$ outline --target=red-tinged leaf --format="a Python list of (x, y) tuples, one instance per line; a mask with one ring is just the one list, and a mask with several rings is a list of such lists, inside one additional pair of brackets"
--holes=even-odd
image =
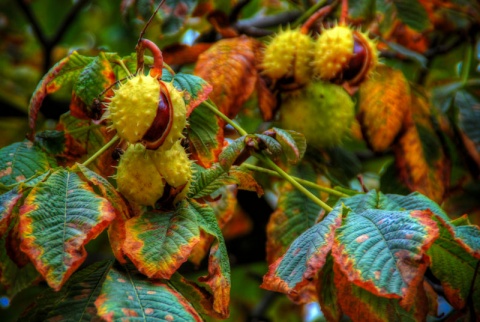
[[(278, 189), (279, 197), (277, 207), (274, 212), (270, 217), (267, 227), (267, 261), (270, 265), (286, 252), (291, 243), (306, 230), (315, 225), (322, 209), (304, 194), (293, 187), (290, 183), (282, 182)], [(308, 164), (301, 164), (290, 171), (290, 174), (303, 179), (311, 181), (316, 181), (316, 175), (312, 167)], [(308, 188), (313, 194), (318, 195), (318, 191)]]
[[(219, 199), (214, 201), (209, 201), (208, 203), (214, 211), (218, 224), (221, 229), (227, 224), (228, 224), (234, 215), (237, 203), (236, 194), (237, 190), (235, 186), (230, 185), (219, 188)], [(202, 230), (200, 232), (200, 240), (192, 251), (189, 260), (196, 265), (199, 266), (204, 257), (206, 256), (215, 238), (215, 237)]]
[(72, 54), (59, 61), (55, 66), (53, 66), (40, 82), (32, 95), (29, 106), (29, 124), (31, 131), (28, 138), (33, 139), (35, 132), (35, 125), (37, 117), (43, 101), (46, 96), (57, 91), (64, 86), (72, 84), (73, 82), (78, 76), (85, 66), (87, 66), (94, 58), (79, 55), (75, 50)]
[(126, 262), (123, 250), (123, 246), (126, 236), (125, 223), (131, 216), (130, 209), (123, 198), (111, 184), (106, 179), (82, 165), (77, 163), (77, 166), (88, 181), (100, 190), (100, 194), (112, 204), (116, 212), (116, 217), (112, 222), (108, 228), (108, 234), (111, 248), (116, 258), (120, 263), (125, 264)]
[(190, 116), (194, 109), (207, 99), (209, 94), (212, 90), (212, 86), (200, 77), (193, 75), (181, 73), (178, 73), (172, 76), (168, 71), (164, 69), (162, 76), (162, 80), (167, 82), (171, 82), (173, 78), (173, 83), (176, 88), (184, 94), (183, 98), (185, 102), (187, 110), (187, 117)]
[(213, 45), (210, 43), (196, 43), (191, 46), (183, 44), (176, 44), (165, 47), (162, 50), (164, 61), (166, 63), (169, 65), (182, 65), (195, 63), (198, 59), (199, 55), (201, 54)]
[(234, 118), (242, 106), (254, 91), (258, 75), (255, 65), (255, 48), (262, 45), (255, 39), (243, 36), (218, 41), (208, 50), (201, 54), (195, 68), (194, 73), (204, 79), (214, 87), (210, 97), (216, 104), (221, 112), (230, 118)]
[(19, 192), (17, 188), (13, 188), (13, 189), (1, 195), (0, 196), (0, 236), (3, 236), (6, 232), (10, 224), (10, 219), (15, 206), (16, 206), (19, 199), (24, 195)]
[(260, 110), (262, 117), (264, 121), (269, 121), (273, 119), (275, 112), (279, 105), (275, 94), (271, 92), (267, 85), (265, 78), (264, 79), (261, 75), (257, 78), (256, 91), (257, 89), (258, 106)]
[[(71, 115), (78, 118), (85, 119), (94, 119), (98, 120), (101, 117), (102, 113), (101, 107), (97, 107), (93, 106), (94, 99), (97, 97), (116, 81), (116, 77), (113, 70), (112, 66), (103, 52), (101, 52), (99, 56), (94, 58), (81, 72), (73, 87), (72, 100), (70, 106)], [(109, 97), (113, 95), (113, 90), (109, 90), (103, 97)]]
[(332, 252), (336, 262), (349, 281), (361, 287), (378, 296), (389, 298), (401, 298), (401, 305), (408, 309), (413, 303), (415, 294), (429, 263), (429, 259), (425, 253), (439, 235), (436, 223), (432, 218), (433, 214), (430, 210), (399, 211), (389, 210), (369, 209), (362, 212), (350, 212), (343, 221), (342, 227), (338, 229)]
[[(22, 290), (41, 280), (41, 276), (40, 275), (32, 264), (28, 263), (22, 267), (19, 267), (11, 258), (7, 253), (7, 236), (11, 234), (6, 233), (0, 237), (0, 282), (3, 288), (6, 292), (6, 295), (12, 298)], [(8, 228), (12, 230), (16, 227), (12, 222)], [(15, 250), (20, 253), (19, 249)]]
[(223, 236), (212, 208), (205, 204), (200, 204), (191, 200), (188, 206), (191, 212), (196, 214), (199, 223), (200, 229), (213, 236), (215, 239), (210, 250), (208, 269), (208, 275), (199, 278), (199, 281), (206, 283), (212, 291), (213, 295), (213, 309), (217, 314), (223, 318), (229, 317), (229, 307), (231, 283), (230, 280), (230, 263)]
[(337, 288), (334, 282), (334, 278), (333, 265), (334, 263), (332, 255), (328, 255), (325, 264), (319, 273), (318, 277), (317, 286), (318, 299), (323, 313), (327, 319), (327, 321), (341, 321), (343, 313), (340, 307), (338, 299), (338, 293)]
[(44, 172), (52, 167), (56, 166), (55, 160), (46, 155), (41, 149), (34, 145), (31, 141), (25, 140), (26, 141), (14, 143), (1, 149), (0, 150), (0, 184), (7, 185), (13, 185), (31, 178), (37, 174)]
[[(473, 234), (468, 234), (473, 237), (480, 234), (477, 226), (460, 226), (456, 227), (447, 222), (439, 217), (436, 217), (440, 231), (440, 236), (428, 251), (428, 255), (432, 258), (430, 267), (433, 273), (441, 282), (447, 299), (454, 308), (460, 310), (465, 308), (468, 303), (468, 297), (471, 291), (472, 297), (477, 318), (480, 318), (480, 273), (475, 269), (479, 260), (478, 252), (480, 248), (480, 243), (476, 242), (473, 245), (469, 242), (470, 238), (465, 238), (465, 232), (462, 228), (471, 227)], [(475, 279), (475, 285), (472, 284)], [(475, 272), (477, 273), (476, 279)]]
[(97, 315), (97, 310), (94, 303), (100, 292), (102, 284), (114, 261), (102, 261), (93, 264), (72, 275), (63, 288), (58, 293), (51, 289), (44, 292), (37, 297), (34, 304), (28, 308), (28, 311), (21, 316), (22, 321), (46, 321), (50, 322), (57, 321), (92, 321), (97, 322), (102, 320)]
[[(105, 127), (100, 127), (88, 120), (80, 120), (67, 113), (61, 116), (60, 121), (57, 128), (65, 132), (67, 142), (66, 146), (66, 150), (63, 155), (70, 161), (66, 165), (72, 165), (80, 161), (85, 160), (95, 153), (107, 143), (114, 136), (114, 132), (108, 132)], [(112, 156), (116, 146), (114, 145), (93, 161), (90, 167), (95, 171), (106, 177), (114, 174), (116, 162)]]
[(187, 207), (185, 203), (180, 203), (175, 211), (165, 212), (147, 212), (139, 216), (131, 218), (125, 224), (126, 236), (123, 248), (125, 254), (135, 265), (140, 272), (151, 278), (163, 278), (168, 279), (188, 258), (193, 248), (198, 242), (200, 238), (196, 214)]
[(264, 193), (263, 189), (253, 176), (250, 171), (241, 167), (234, 166), (230, 169), (229, 174), (232, 177), (236, 179), (238, 189), (243, 190), (256, 192), (258, 197), (261, 197)]
[(261, 287), (266, 289), (284, 293), (288, 295), (292, 300), (297, 301), (301, 300), (301, 292), (304, 287), (312, 282), (325, 263), (327, 255), (332, 248), (335, 232), (341, 224), (342, 220), (342, 213), (345, 209), (340, 204), (330, 212), (323, 220), (307, 230), (292, 242), (286, 253), (272, 264), (270, 265), (268, 273), (264, 277)]
[(149, 320), (168, 321), (202, 321), (201, 317), (183, 295), (165, 281), (159, 280), (155, 281), (144, 277), (130, 267), (126, 266), (115, 265), (108, 272), (100, 293), (95, 302), (98, 314), (104, 321), (125, 321), (140, 320), (145, 321)]
[(399, 300), (379, 297), (352, 283), (339, 267), (338, 264), (334, 263), (334, 279), (338, 301), (341, 311), (355, 322), (365, 321), (380, 322), (398, 321), (405, 322), (425, 321), (428, 310), (428, 304), (422, 283), (417, 285), (414, 293), (415, 299), (414, 306), (408, 311), (401, 306)]
[(189, 118), (188, 137), (191, 149), (191, 152), (193, 159), (197, 160), (200, 165), (206, 168), (210, 167), (214, 163), (218, 161), (218, 157), (223, 148), (224, 135), (223, 130), (223, 126), (220, 119), (211, 113), (209, 109), (201, 104), (199, 107), (195, 108)]
[(385, 151), (392, 143), (402, 128), (403, 120), (409, 108), (410, 102), (410, 92), (408, 82), (402, 72), (387, 66), (380, 65), (375, 71), (375, 75), (368, 79), (360, 85), (359, 96), (359, 119), (362, 126), (363, 134), (374, 151)]
[(442, 144), (436, 133), (435, 129), (432, 124), (431, 107), (426, 97), (419, 92), (412, 90), (412, 102), (411, 109), (405, 121), (405, 132), (400, 138), (394, 147), (394, 151), (396, 156), (396, 165), (399, 170), (400, 179), (406, 184), (411, 191), (417, 191), (425, 195), (438, 203), (442, 202), (448, 186), (450, 177), (449, 168), (449, 163), (443, 151)]
[(235, 161), (240, 156), (246, 145), (245, 142), (245, 136), (236, 139), (232, 142), (227, 145), (219, 155), (219, 163), (225, 172), (228, 172)]
[(105, 199), (96, 195), (88, 184), (82, 181), (78, 175), (63, 169), (58, 169), (49, 176), (47, 180), (36, 185), (31, 191), (20, 210), (20, 234), (22, 239), (21, 246), (22, 251), (26, 253), (50, 286), (56, 290), (60, 289), (64, 283), (86, 258), (86, 253), (84, 245), (101, 233), (115, 217), (115, 211), (111, 204)]
[(304, 135), (298, 132), (290, 130), (285, 130), (278, 128), (273, 128), (272, 130), (275, 134), (275, 138), (280, 144), (288, 162), (292, 164), (298, 163), (303, 157), (305, 153), (307, 144)]

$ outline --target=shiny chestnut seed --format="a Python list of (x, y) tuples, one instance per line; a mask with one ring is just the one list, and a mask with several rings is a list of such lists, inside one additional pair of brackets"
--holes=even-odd
[(343, 70), (343, 80), (348, 81), (352, 85), (356, 85), (363, 81), (368, 74), (376, 63), (376, 52), (372, 52), (375, 50), (372, 46), (372, 44), (364, 34), (354, 31), (353, 35), (354, 41), (353, 56), (349, 59), (348, 67)]
[(157, 112), (152, 124), (142, 138), (142, 143), (147, 149), (154, 150), (158, 149), (162, 145), (170, 131), (173, 123), (173, 105), (171, 101), (169, 93), (166, 87), (163, 82), (160, 82), (160, 97), (159, 102), (157, 108)]

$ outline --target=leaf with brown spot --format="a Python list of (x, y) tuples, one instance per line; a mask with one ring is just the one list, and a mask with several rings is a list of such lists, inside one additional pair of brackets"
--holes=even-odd
[(408, 83), (405, 77), (401, 71), (380, 64), (375, 71), (374, 75), (360, 85), (359, 96), (359, 118), (365, 138), (373, 150), (379, 152), (384, 151), (390, 146), (401, 130), (404, 118), (409, 109), (410, 103), (410, 92)]
[(95, 301), (95, 305), (98, 311), (98, 315), (105, 321), (133, 320), (134, 319), (168, 321), (203, 321), (200, 315), (184, 296), (166, 280), (153, 280), (147, 278), (128, 265), (123, 266), (116, 264), (107, 272), (105, 280), (102, 285), (100, 294)]
[(323, 220), (307, 230), (297, 238), (290, 246), (284, 255), (271, 264), (268, 272), (264, 277), (261, 287), (270, 290), (285, 293), (293, 300), (301, 303), (303, 289), (309, 285), (314, 285), (313, 281), (326, 262), (327, 255), (330, 251), (333, 244), (335, 232), (340, 226), (342, 222), (342, 213), (349, 210), (340, 205), (332, 210)]
[(115, 217), (115, 211), (110, 202), (94, 193), (92, 188), (75, 173), (61, 168), (56, 170), (43, 182), (38, 183), (27, 196), (20, 210), (19, 230), (21, 239), (21, 250), (26, 253), (32, 262), (48, 283), (50, 287), (59, 290), (72, 273), (82, 264), (86, 257), (85, 245), (92, 239), (97, 237)]
[(217, 42), (200, 56), (195, 68), (194, 73), (204, 79), (214, 87), (210, 97), (216, 104), (221, 112), (230, 118), (234, 118), (237, 114), (242, 106), (254, 91), (258, 75), (255, 64), (255, 48), (261, 46), (257, 40), (244, 36), (228, 39), (223, 39)]
[(33, 140), (35, 132), (35, 126), (39, 111), (45, 97), (49, 94), (51, 94), (57, 91), (64, 86), (72, 84), (77, 79), (81, 72), (94, 58), (82, 56), (75, 51), (72, 54), (62, 59), (54, 66), (50, 70), (42, 79), (32, 95), (29, 106), (29, 124), (31, 131), (29, 138)]
[(42, 293), (35, 299), (35, 303), (29, 307), (27, 312), (22, 316), (22, 320), (29, 321), (46, 321), (50, 322), (59, 321), (102, 321), (97, 315), (97, 310), (94, 303), (100, 292), (102, 283), (103, 283), (108, 272), (113, 264), (113, 261), (101, 261), (93, 264), (72, 275), (61, 291), (57, 292), (50, 290)]

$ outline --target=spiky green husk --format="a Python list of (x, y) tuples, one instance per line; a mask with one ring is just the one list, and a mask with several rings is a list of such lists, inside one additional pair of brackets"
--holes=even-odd
[(313, 41), (310, 36), (301, 33), (299, 29), (280, 31), (271, 41), (267, 46), (264, 53), (263, 62), (262, 66), (266, 75), (275, 80), (293, 77), (296, 83), (301, 84), (307, 83), (311, 77), (311, 69), (310, 64), (313, 54)]
[(321, 82), (315, 82), (310, 84), (296, 94), (287, 96), (282, 103), (280, 112), (281, 114), (281, 126), (286, 129), (294, 130), (304, 134), (308, 144), (318, 148), (323, 148), (338, 145), (349, 131), (352, 122), (354, 118), (354, 104), (351, 98), (345, 90), (340, 86), (334, 84)]
[(323, 30), (321, 34), (317, 39), (315, 43), (313, 66), (315, 76), (321, 79), (328, 80), (336, 78), (347, 65), (353, 55), (354, 43), (353, 32), (348, 26), (335, 26), (332, 28)]
[(144, 146), (140, 144), (131, 144), (122, 156), (118, 165), (116, 177), (118, 190), (130, 201), (134, 202), (141, 205), (154, 206), (157, 200), (163, 196), (164, 190), (164, 182), (162, 177), (156, 166), (154, 151), (146, 150)]
[(159, 81), (153, 77), (141, 73), (131, 78), (117, 89), (108, 106), (107, 111), (102, 118), (108, 118), (111, 122), (110, 128), (115, 129), (120, 137), (130, 143), (135, 143), (142, 139), (144, 135), (150, 127), (156, 115), (160, 97), (159, 93), (160, 89)]

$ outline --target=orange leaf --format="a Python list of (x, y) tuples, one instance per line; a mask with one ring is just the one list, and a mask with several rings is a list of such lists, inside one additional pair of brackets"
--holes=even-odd
[(413, 92), (411, 108), (407, 115), (406, 122), (406, 130), (394, 148), (396, 159), (396, 164), (400, 172), (400, 177), (405, 184), (413, 191), (417, 191), (425, 195), (438, 203), (441, 203), (445, 194), (449, 179), (449, 162), (446, 157), (441, 143), (437, 136), (430, 119), (430, 105), (427, 99), (417, 92)]
[(379, 152), (386, 150), (392, 143), (402, 128), (403, 119), (409, 108), (410, 102), (409, 86), (407, 81), (402, 72), (386, 66), (378, 66), (374, 75), (369, 79), (361, 84), (359, 94), (359, 117), (364, 135), (373, 150)]
[(194, 73), (202, 78), (214, 87), (210, 96), (221, 112), (232, 118), (237, 114), (242, 106), (250, 96), (254, 90), (258, 75), (255, 65), (255, 48), (261, 46), (261, 43), (254, 39), (244, 36), (234, 38), (221, 40), (216, 43), (207, 51), (200, 55), (199, 59), (196, 65)]

